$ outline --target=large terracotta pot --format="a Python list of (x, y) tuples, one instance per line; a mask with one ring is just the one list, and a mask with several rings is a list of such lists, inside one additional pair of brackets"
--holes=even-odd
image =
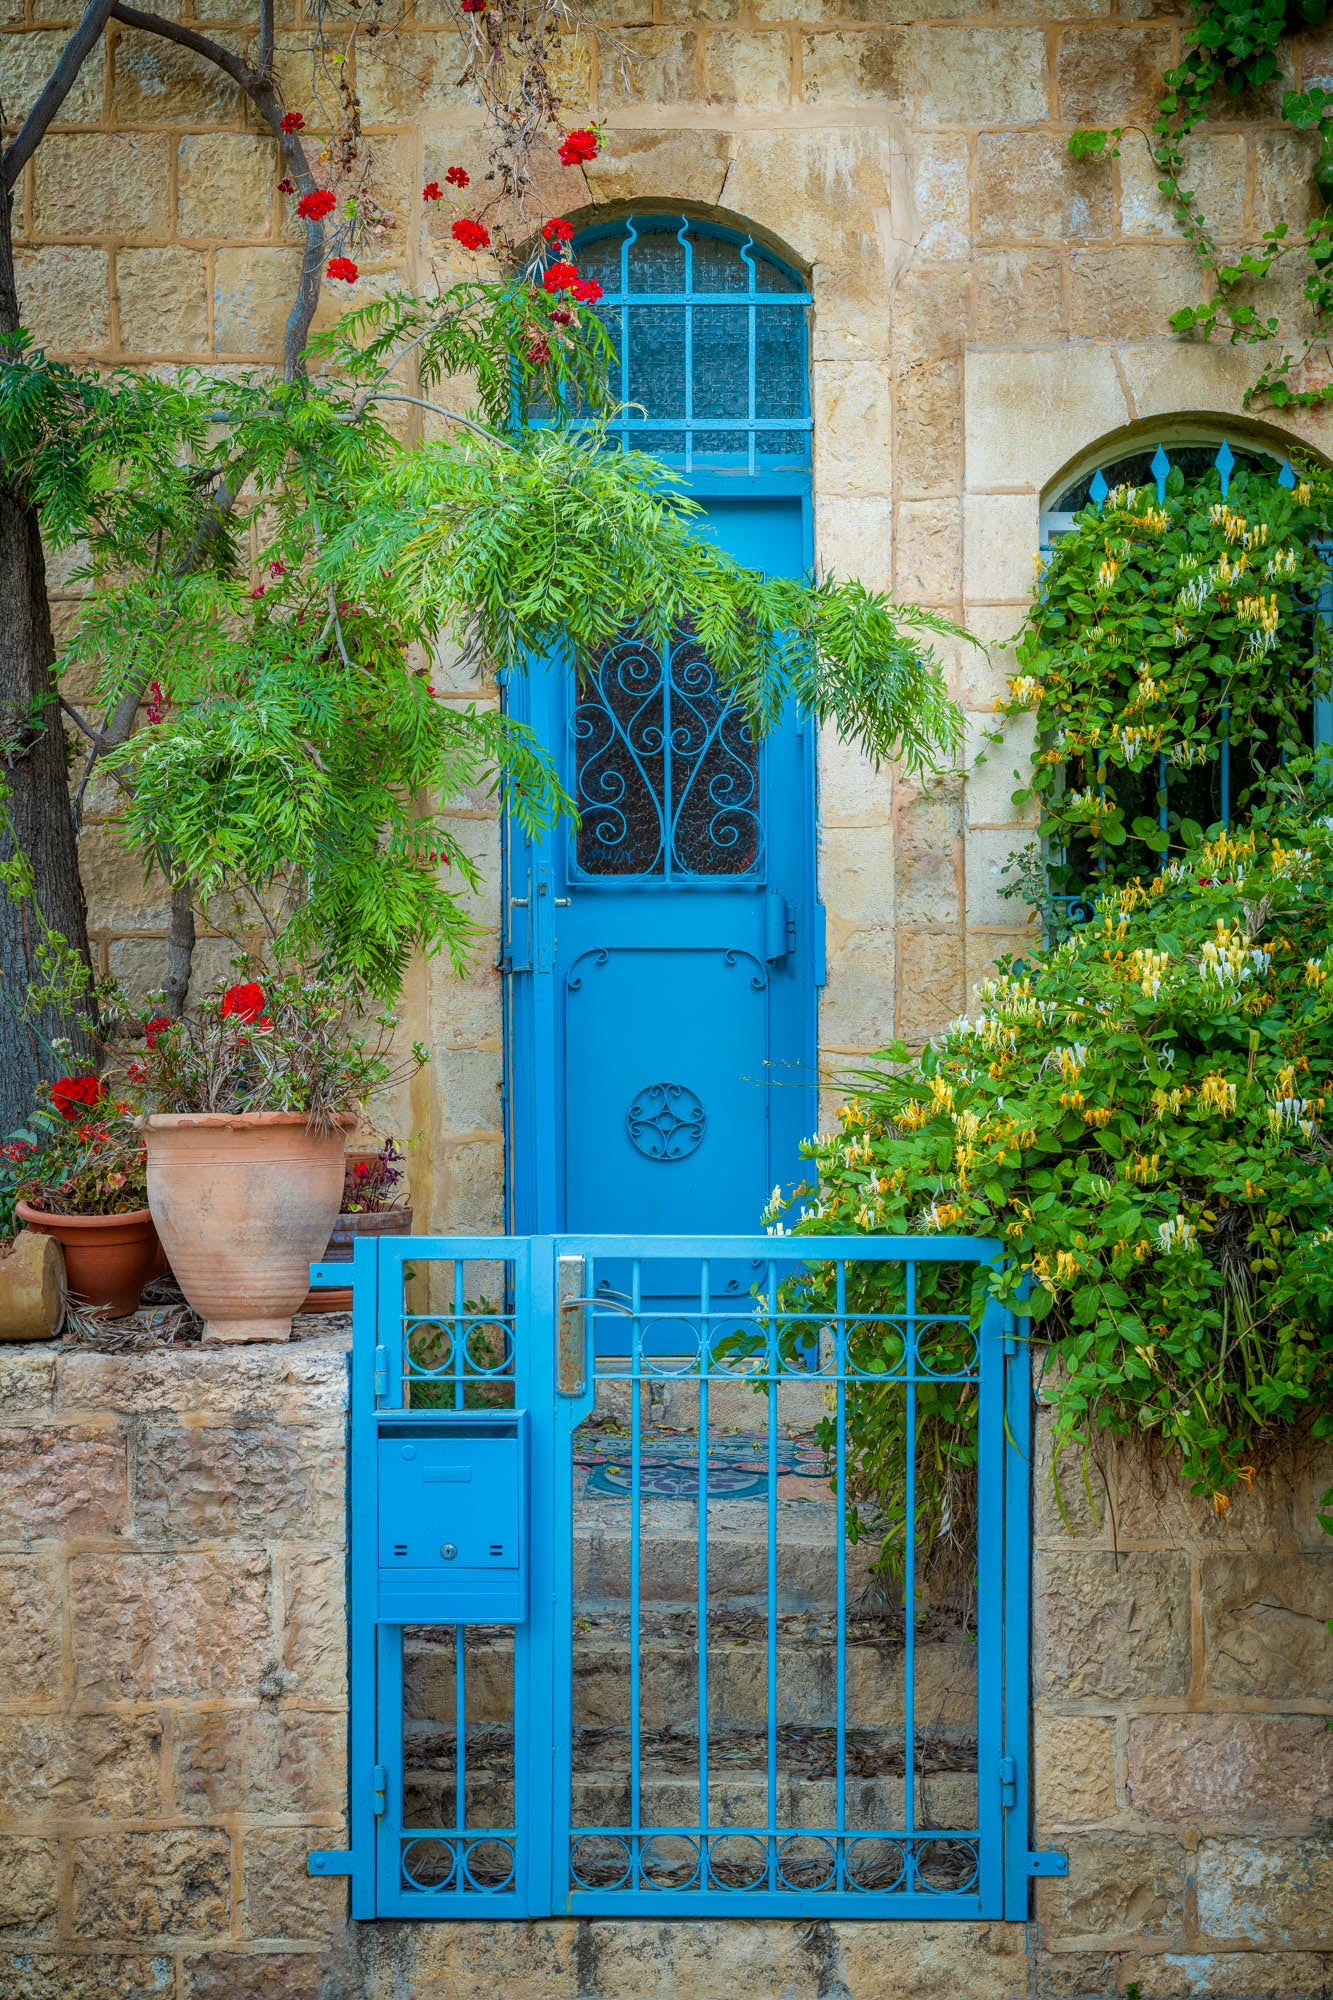
[[(318, 1262), (351, 1262), (356, 1238), (361, 1236), (410, 1235), (413, 1227), (412, 1207), (400, 1206), (376, 1212), (342, 1212), (336, 1218), (327, 1244)], [(306, 1312), (341, 1312), (353, 1310), (353, 1293), (350, 1285), (310, 1290), (300, 1310)]]
[(352, 1114), (341, 1114), (330, 1131), (311, 1131), (304, 1113), (257, 1112), (240, 1114), (152, 1114), (142, 1121), (146, 1137), (149, 1204), (176, 1280), (191, 1306), (202, 1316), (204, 1341), (286, 1340), (308, 1288), (310, 1263), (322, 1254), (341, 1203), (345, 1132), (356, 1122)]
[(49, 1214), (20, 1201), (14, 1211), (29, 1230), (56, 1238), (64, 1250), (68, 1293), (73, 1303), (90, 1307), (110, 1318), (125, 1317), (137, 1309), (144, 1284), (162, 1270), (160, 1245), (149, 1208), (119, 1214), (86, 1216)]

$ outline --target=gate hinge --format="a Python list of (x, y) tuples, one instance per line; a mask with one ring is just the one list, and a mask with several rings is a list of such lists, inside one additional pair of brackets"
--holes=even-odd
[(387, 1771), (383, 1764), (375, 1764), (371, 1772), (372, 1810), (375, 1816), (384, 1815), (386, 1808), (387, 1786)]
[(999, 1770), (1001, 1793), (1001, 1805), (1003, 1809), (1013, 1808), (1017, 1802), (1017, 1770), (1015, 1758), (1006, 1756), (1000, 1760)]
[(1067, 1853), (1056, 1850), (1028, 1851), (1026, 1856), (1025, 1867), (1027, 1875), (1037, 1877), (1067, 1877), (1069, 1870)]
[(374, 1352), (373, 1394), (377, 1401), (388, 1396), (388, 1354), (385, 1346), (377, 1345)]
[(353, 1876), (355, 1859), (354, 1852), (350, 1850), (311, 1850), (307, 1857), (307, 1870), (312, 1877)]

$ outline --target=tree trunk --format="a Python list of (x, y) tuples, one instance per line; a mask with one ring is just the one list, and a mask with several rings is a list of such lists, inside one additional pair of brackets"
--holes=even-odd
[[(33, 895), (15, 897), (0, 883), (0, 1139), (28, 1115), (37, 1077), (58, 1075), (69, 1066), (50, 1046), (56, 1037), (68, 1037), (85, 1055), (91, 1047), (91, 1008), (73, 1017), (50, 1005), (28, 1018), (24, 1005), (29, 986), (41, 977), (39, 955), (49, 926), (90, 966), (85, 903), (68, 791), (66, 743), (53, 668), (54, 650), (39, 518), (23, 494), (0, 481), (0, 782), (9, 794), (0, 813), (0, 864), (21, 853), (32, 867)], [(0, 333), (13, 332), (19, 324), (10, 198), (0, 192)]]

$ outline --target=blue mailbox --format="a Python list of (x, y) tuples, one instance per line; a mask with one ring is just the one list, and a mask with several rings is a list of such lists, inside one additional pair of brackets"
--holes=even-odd
[(381, 1621), (412, 1624), (521, 1623), (527, 1616), (527, 1460), (524, 1412), (468, 1413), (384, 1423), (379, 1429), (378, 1614)]

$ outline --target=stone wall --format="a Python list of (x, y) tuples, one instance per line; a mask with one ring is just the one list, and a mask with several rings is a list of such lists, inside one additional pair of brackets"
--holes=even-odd
[[(1136, 139), (1117, 161), (1071, 163), (1065, 142), (1076, 124), (1147, 121), (1163, 68), (1179, 57), (1183, 7), (1172, 0), (594, 0), (628, 60), (568, 48), (568, 115), (605, 118), (609, 145), (587, 172), (553, 170), (543, 199), (577, 220), (637, 203), (675, 204), (755, 227), (809, 272), (815, 301), (813, 354), (817, 560), (962, 617), (994, 656), (962, 648), (948, 663), (978, 748), (1031, 580), (1040, 493), (1097, 440), (1185, 413), (1221, 415), (1236, 432), (1254, 358), (1243, 348), (1181, 346), (1164, 337), (1167, 313), (1199, 289)], [(61, 354), (154, 366), (191, 359), (230, 369), (274, 361), (297, 263), (273, 151), (232, 86), (192, 55), (113, 24), (18, 189), (22, 296), (37, 337)], [(823, 746), (821, 888), (829, 913), (829, 979), (822, 1010), (822, 1049), (834, 1069), (896, 1034), (920, 1039), (957, 1012), (995, 954), (1024, 935), (1000, 889), (1003, 861), (1026, 838), (1009, 801), (1026, 749), (1022, 734), (969, 775), (919, 789), (866, 767), (831, 740)], [(397, 36), (351, 36), (347, 56), (397, 229), (360, 291), (460, 268), (443, 214), (422, 215), (419, 188), (455, 159), (477, 173), (484, 151), (447, 9), (422, 0)], [(437, 1050), (400, 1127), (431, 1138), (412, 1155), (418, 1221), (437, 1228), (496, 1228), (501, 1210), (500, 1013), (485, 942), (479, 980), (464, 988), (439, 966), (419, 969), (408, 998), (413, 1028)], [(1241, 245), (1308, 201), (1311, 142), (1279, 124), (1277, 87), (1231, 104), (1195, 145), (1196, 181), (1218, 238)], [(162, 977), (165, 901), (120, 851), (113, 823), (94, 814), (83, 848), (102, 960), (141, 987)], [(0, 86), (10, 117), (25, 109), (71, 0), (0, 0)], [(278, 0), (279, 60), (290, 102), (311, 116), (309, 0)], [(460, 812), (458, 831), (486, 870), (482, 920), (494, 937), (498, 854), (495, 822), (475, 804)], [(252, 44), (257, 22), (239, 0), (181, 0), (181, 15), (232, 41)], [(1333, 82), (1333, 28), (1294, 41), (1286, 72), (1301, 85)], [(1318, 445), (1333, 419), (1318, 412), (1293, 427)], [(494, 690), (450, 686), (443, 699), (494, 698)], [(216, 945), (203, 953), (210, 976), (226, 953)]]
[(0, 1987), (11, 2000), (405, 2000), (753, 2000), (1110, 2000), (1135, 1988), (1148, 2000), (1313, 2000), (1333, 1993), (1333, 1643), (1333, 1548), (1313, 1513), (1333, 1462), (1262, 1481), (1223, 1517), (1114, 1453), (1090, 1468), (1094, 1516), (1077, 1466), (1064, 1478), (1065, 1527), (1040, 1464), (1034, 1670), (1037, 1840), (1069, 1851), (1070, 1878), (1040, 1884), (1034, 1925), (551, 1922), (546, 1924), (347, 1924), (345, 1883), (305, 1875), (307, 1848), (342, 1844), (345, 1740), (342, 1342), (329, 1336), (284, 1348), (110, 1356), (44, 1345), (0, 1356)]

